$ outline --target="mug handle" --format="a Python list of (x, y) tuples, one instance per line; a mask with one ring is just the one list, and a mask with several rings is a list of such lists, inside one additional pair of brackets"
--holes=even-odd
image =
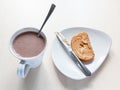
[(27, 75), (30, 69), (30, 66), (27, 64), (25, 64), (25, 61), (21, 60), (17, 69), (17, 75), (22, 78), (25, 78)]

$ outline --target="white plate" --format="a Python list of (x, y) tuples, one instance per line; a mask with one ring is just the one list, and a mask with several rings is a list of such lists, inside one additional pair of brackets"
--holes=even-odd
[[(108, 54), (110, 47), (112, 42), (110, 37), (106, 34), (103, 32), (96, 30), (88, 28), (79, 27), (73, 28), (66, 29), (60, 32), (66, 37), (66, 39), (70, 42), (72, 37), (78, 33), (81, 32), (87, 32), (89, 36), (90, 40), (91, 43), (95, 54), (94, 60), (93, 61), (89, 63), (85, 63), (86, 67), (90, 70), (92, 74), (101, 66), (105, 59)], [(72, 79), (79, 80), (86, 78), (88, 77), (84, 75), (81, 70), (77, 67), (73, 61), (64, 50), (63, 48), (57, 39), (56, 37), (55, 39), (52, 46), (52, 55), (53, 61), (58, 70), (66, 76)]]

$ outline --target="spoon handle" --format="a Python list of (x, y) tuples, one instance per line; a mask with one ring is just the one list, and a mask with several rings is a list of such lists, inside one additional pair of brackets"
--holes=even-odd
[(54, 10), (56, 6), (53, 4), (52, 4), (50, 9), (44, 21), (44, 22), (41, 27), (38, 33), (38, 36), (40, 36), (40, 33), (47, 20), (48, 20)]

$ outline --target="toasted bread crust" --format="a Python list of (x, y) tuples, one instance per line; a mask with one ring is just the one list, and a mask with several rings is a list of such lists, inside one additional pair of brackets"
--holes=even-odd
[(88, 35), (86, 32), (82, 32), (78, 34), (77, 35), (72, 37), (71, 44), (72, 49), (77, 56), (78, 56), (80, 60), (85, 61), (90, 61), (94, 58), (94, 54), (95, 55), (91, 45), (90, 42)]

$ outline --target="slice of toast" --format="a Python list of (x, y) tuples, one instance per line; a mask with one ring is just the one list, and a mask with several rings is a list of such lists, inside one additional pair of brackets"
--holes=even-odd
[(80, 60), (85, 61), (89, 61), (93, 60), (94, 56), (95, 55), (91, 45), (90, 42), (88, 35), (86, 32), (82, 32), (78, 34), (77, 35), (72, 37), (71, 44), (72, 49), (77, 56), (78, 56)]

